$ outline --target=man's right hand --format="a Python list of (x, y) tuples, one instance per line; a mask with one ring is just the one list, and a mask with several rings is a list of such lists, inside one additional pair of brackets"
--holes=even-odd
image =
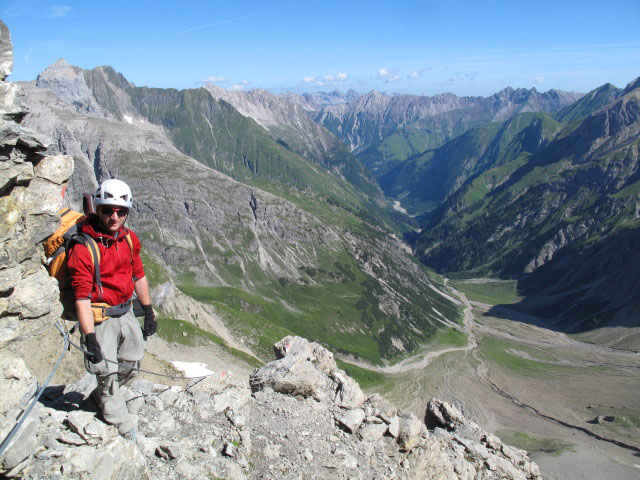
[(90, 362), (94, 364), (101, 362), (103, 359), (101, 349), (96, 337), (96, 334), (92, 332), (85, 336), (85, 344), (86, 348), (89, 353), (85, 354)]

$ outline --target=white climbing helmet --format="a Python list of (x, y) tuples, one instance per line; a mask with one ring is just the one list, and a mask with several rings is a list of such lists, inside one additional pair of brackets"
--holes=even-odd
[(110, 179), (101, 183), (95, 194), (95, 201), (96, 207), (102, 206), (104, 205), (117, 206), (129, 209), (132, 207), (132, 194), (128, 185), (123, 181), (115, 179)]

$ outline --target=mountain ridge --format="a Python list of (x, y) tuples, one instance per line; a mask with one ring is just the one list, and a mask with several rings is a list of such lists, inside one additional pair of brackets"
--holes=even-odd
[[(509, 162), (469, 177), (450, 198), (426, 216), (423, 232), (416, 236), (416, 248), (427, 264), (446, 271), (467, 275), (497, 275), (503, 278), (520, 278), (521, 291), (538, 300), (524, 300), (520, 305), (547, 318), (555, 327), (579, 331), (598, 325), (630, 321), (634, 308), (628, 297), (617, 295), (622, 289), (609, 273), (599, 274), (600, 289), (593, 289), (588, 281), (582, 288), (583, 296), (575, 293), (576, 279), (602, 270), (613, 250), (606, 248), (606, 238), (624, 245), (622, 238), (634, 238), (622, 235), (626, 227), (637, 229), (638, 207), (638, 146), (640, 142), (640, 83), (636, 79), (619, 93), (606, 86), (589, 94), (587, 100), (598, 97), (601, 92), (613, 92), (614, 100), (603, 107), (593, 103), (587, 103), (591, 112), (564, 128), (556, 127), (557, 136), (537, 151), (511, 155)], [(621, 264), (612, 260), (618, 279), (636, 276), (632, 259), (625, 253), (626, 261)], [(575, 276), (572, 280), (571, 262), (576, 262)], [(591, 271), (582, 269), (581, 262), (592, 266)], [(555, 280), (558, 276), (566, 282), (565, 288)], [(555, 256), (565, 250), (564, 254), (554, 263)], [(554, 305), (543, 308), (532, 303)], [(622, 248), (619, 253), (628, 252), (628, 248)]]
[[(90, 112), (67, 96), (64, 100), (49, 88), (25, 83), (26, 100), (32, 112), (25, 120), (31, 127), (53, 135), (55, 141), (50, 150), (66, 152), (76, 158), (76, 172), (70, 181), (69, 196), (77, 207), (81, 194), (93, 190), (98, 182), (113, 175), (128, 182), (140, 200), (131, 221), (151, 254), (147, 258), (153, 284), (174, 278), (167, 288), (176, 289), (215, 310), (224, 323), (234, 320), (232, 336), (249, 339), (258, 356), (265, 356), (273, 342), (289, 332), (308, 336), (340, 350), (361, 356), (374, 363), (413, 350), (445, 325), (443, 317), (457, 318), (456, 306), (434, 291), (427, 275), (382, 228), (372, 226), (339, 203), (331, 203), (312, 189), (296, 190), (283, 184), (273, 193), (241, 183), (211, 169), (180, 152), (161, 126), (149, 121), (140, 105), (146, 105), (154, 119), (154, 103), (145, 89), (137, 90), (139, 97), (130, 97), (133, 110), (121, 109), (123, 102)], [(229, 103), (218, 103), (205, 89), (195, 91), (217, 109), (227, 111), (253, 131), (260, 127), (252, 120), (237, 113)], [(105, 93), (125, 77), (118, 77), (103, 83)], [(179, 96), (179, 91), (153, 90), (154, 95)], [(412, 275), (412, 283), (406, 282), (407, 271)], [(441, 314), (432, 313), (431, 302)], [(116, 75), (105, 70), (97, 74)]]

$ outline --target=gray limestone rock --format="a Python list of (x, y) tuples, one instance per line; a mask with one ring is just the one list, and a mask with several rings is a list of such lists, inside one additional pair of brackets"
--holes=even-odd
[(88, 443), (93, 444), (98, 444), (116, 437), (117, 433), (115, 428), (102, 422), (98, 421), (92, 413), (83, 411), (71, 411), (67, 417), (67, 423), (70, 429)]
[(372, 412), (371, 414), (376, 416), (383, 420), (387, 424), (391, 423), (391, 419), (397, 415), (397, 408), (387, 400), (377, 393), (375, 393), (368, 397), (366, 401), (365, 406), (371, 408)]
[(399, 431), (397, 439), (399, 445), (402, 451), (410, 451), (415, 447), (422, 443), (422, 441), (427, 435), (426, 429), (423, 423), (412, 413), (408, 413), (400, 414), (399, 423)]
[(362, 404), (367, 398), (360, 388), (357, 382), (340, 370), (337, 370), (331, 374), (331, 378), (338, 384), (335, 398), (335, 402), (337, 406), (345, 408), (356, 408), (362, 405)]
[(163, 441), (156, 447), (155, 454), (161, 458), (168, 460), (172, 460), (178, 458), (184, 454), (183, 450), (179, 444), (172, 442)]
[(58, 185), (65, 183), (73, 173), (74, 162), (71, 157), (64, 155), (57, 155), (46, 157), (35, 166), (35, 175)]
[(362, 441), (371, 443), (376, 441), (380, 439), (387, 431), (387, 425), (383, 423), (366, 423), (362, 425), (358, 431), (358, 436)]
[(429, 428), (442, 427), (440, 428), (450, 429), (464, 421), (464, 418), (460, 412), (453, 406), (445, 402), (440, 401), (436, 399), (431, 399), (428, 403), (425, 416), (426, 423)]
[(36, 418), (32, 417), (28, 417), (9, 445), (0, 459), (1, 464), (9, 471), (19, 465), (36, 452), (38, 445), (36, 432), (38, 428), (38, 422)]
[(398, 437), (400, 430), (400, 421), (399, 417), (395, 416), (393, 416), (390, 420), (388, 427), (388, 434), (394, 438), (398, 438)]
[(253, 373), (250, 378), (250, 385), (254, 391), (269, 387), (278, 392), (292, 395), (313, 396), (325, 396), (332, 390), (331, 383), (327, 377), (315, 367), (313, 363), (303, 356), (292, 355), (269, 363)]
[(313, 397), (319, 400), (327, 398), (333, 400), (337, 406), (345, 408), (357, 408), (366, 400), (366, 396), (355, 381), (338, 369), (332, 354), (318, 344), (299, 337), (288, 336), (274, 345), (274, 351), (278, 360), (269, 363), (254, 372), (250, 378), (251, 387), (255, 391), (268, 387), (281, 393)]
[(13, 45), (11, 39), (9, 30), (5, 24), (0, 19), (0, 80), (4, 81), (6, 77), (11, 74), (13, 66)]
[(27, 368), (22, 358), (7, 355), (4, 354), (0, 356), (0, 391), (2, 391), (2, 395), (0, 395), (0, 415), (3, 416), (13, 408), (23, 406), (36, 389), (36, 380), (31, 374)]
[(339, 411), (336, 415), (336, 422), (343, 427), (350, 433), (355, 433), (358, 429), (364, 420), (366, 416), (364, 410), (360, 409), (351, 409), (347, 410)]
[(20, 98), (23, 94), (21, 90), (17, 85), (10, 83), (0, 82), (0, 118), (7, 121), (20, 121), (27, 111), (22, 106), (18, 105)]

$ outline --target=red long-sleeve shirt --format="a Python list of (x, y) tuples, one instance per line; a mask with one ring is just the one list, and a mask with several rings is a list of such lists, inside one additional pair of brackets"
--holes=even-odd
[[(144, 277), (145, 273), (140, 256), (140, 241), (134, 232), (125, 227), (120, 229), (116, 237), (99, 232), (89, 223), (84, 223), (80, 229), (81, 232), (88, 234), (96, 240), (100, 253), (100, 273), (103, 290), (103, 298), (99, 299), (97, 286), (94, 282), (94, 268), (88, 248), (81, 244), (75, 243), (68, 253), (68, 267), (74, 294), (76, 299), (89, 299), (93, 302), (103, 302), (113, 306), (126, 302), (131, 298), (134, 290), (134, 281)], [(133, 261), (132, 259), (131, 250), (125, 238), (126, 234), (130, 234), (133, 246)]]

